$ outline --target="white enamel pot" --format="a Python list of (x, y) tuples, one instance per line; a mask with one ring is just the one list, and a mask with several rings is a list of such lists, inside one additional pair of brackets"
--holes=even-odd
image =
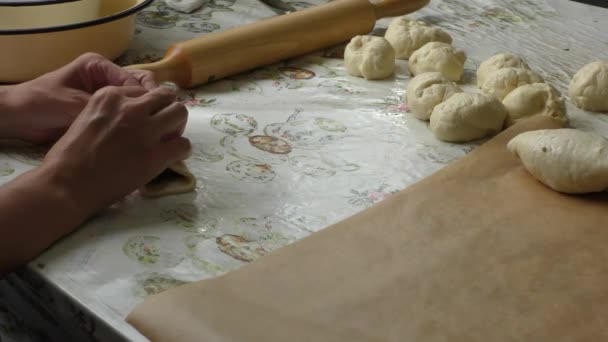
[[(127, 50), (134, 34), (136, 13), (151, 3), (151, 0), (5, 0), (0, 0), (0, 83), (17, 83), (33, 79), (45, 73), (56, 69), (68, 63), (85, 52), (96, 52), (110, 59), (115, 59)], [(14, 6), (18, 1), (20, 6)]]

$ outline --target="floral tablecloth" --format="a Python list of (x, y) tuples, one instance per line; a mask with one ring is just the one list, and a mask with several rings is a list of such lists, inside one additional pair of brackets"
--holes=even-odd
[[(187, 163), (200, 182), (195, 193), (152, 200), (133, 195), (97, 216), (75, 233), (61, 241), (19, 273), (10, 277), (13, 288), (28, 289), (33, 300), (44, 304), (57, 320), (76, 329), (77, 340), (144, 339), (123, 320), (129, 311), (148, 296), (185, 283), (221, 275), (351, 215), (378, 202), (471, 151), (481, 142), (460, 145), (436, 141), (425, 123), (414, 119), (401, 99), (409, 78), (406, 61), (398, 61), (396, 77), (382, 81), (367, 81), (347, 75), (335, 49), (319, 52), (180, 93), (180, 99), (189, 106), (190, 120), (186, 133), (193, 143), (193, 154)], [(433, 0), (430, 6), (412, 16), (446, 29), (454, 38), (454, 44), (468, 53), (463, 87), (473, 90), (475, 70), (481, 61), (498, 52), (514, 52), (523, 55), (544, 78), (564, 93), (573, 72), (590, 61), (608, 58), (608, 10), (563, 0)], [(271, 16), (275, 13), (256, 0), (210, 0), (202, 9), (190, 14), (176, 13), (159, 0), (137, 16), (138, 27), (132, 47), (118, 62), (128, 64), (158, 60), (169, 44)], [(2, 151), (0, 158), (0, 182), (6, 182), (40, 162), (41, 153), (35, 150)], [(572, 125), (608, 136), (608, 116), (582, 112), (568, 103)], [(379, 21), (375, 33), (381, 33), (390, 20)], [(298, 8), (310, 6), (313, 2), (291, 1)], [(0, 317), (0, 337), (4, 326)]]

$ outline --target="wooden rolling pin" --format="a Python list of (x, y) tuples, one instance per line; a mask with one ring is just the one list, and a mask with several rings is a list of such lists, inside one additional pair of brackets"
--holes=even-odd
[(129, 66), (133, 68), (153, 71), (159, 82), (172, 82), (183, 88), (188, 88), (206, 83), (258, 67), (271, 64), (289, 58), (320, 50), (347, 41), (357, 35), (369, 34), (373, 29), (376, 21), (381, 18), (397, 16), (413, 12), (427, 5), (430, 0), (336, 0), (326, 4), (270, 18), (246, 25), (207, 35), (172, 45), (167, 51), (163, 59), (158, 62)]

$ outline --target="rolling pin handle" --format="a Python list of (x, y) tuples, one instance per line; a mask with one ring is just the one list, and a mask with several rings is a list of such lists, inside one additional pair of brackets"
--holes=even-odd
[(377, 20), (378, 19), (389, 17), (394, 17), (403, 15), (408, 13), (412, 13), (424, 7), (430, 3), (430, 0), (369, 0), (375, 10)]
[(178, 47), (174, 47), (170, 47), (163, 59), (152, 63), (131, 65), (126, 68), (130, 69), (134, 69), (151, 71), (154, 75), (155, 80), (159, 83), (168, 82), (173, 82), (183, 89), (191, 87), (191, 66), (182, 50)]

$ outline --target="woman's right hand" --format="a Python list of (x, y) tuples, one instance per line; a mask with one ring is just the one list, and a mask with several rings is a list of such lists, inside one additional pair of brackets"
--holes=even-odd
[(185, 106), (176, 101), (175, 93), (165, 88), (161, 87), (148, 91), (140, 86), (109, 86), (95, 92), (84, 109), (65, 134), (48, 153), (41, 167), (55, 185), (59, 187), (88, 216), (114, 203), (151, 180), (171, 164), (187, 158), (190, 152), (190, 141), (183, 136), (188, 114)]

